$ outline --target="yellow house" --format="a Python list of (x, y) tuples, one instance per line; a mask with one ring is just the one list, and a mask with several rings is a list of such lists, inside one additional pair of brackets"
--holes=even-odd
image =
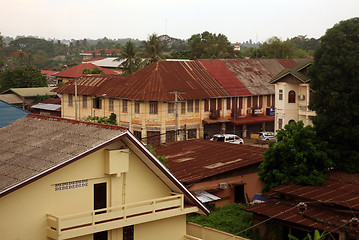
[(315, 116), (315, 112), (308, 108), (310, 101), (310, 84), (309, 86), (310, 79), (307, 75), (307, 69), (312, 63), (312, 59), (307, 59), (307, 60), (300, 62), (293, 67), (284, 70), (274, 77), (270, 82), (275, 85), (275, 98), (276, 103), (275, 116), (275, 130), (282, 129), (284, 125), (288, 124), (293, 121), (297, 122), (299, 120), (303, 121), (304, 125), (312, 125), (311, 117)]
[(146, 67), (126, 77), (105, 75), (101, 76), (85, 76), (58, 87), (55, 91), (62, 95), (62, 117), (74, 119), (84, 120), (89, 116), (107, 117), (114, 113), (120, 126), (127, 128), (139, 139), (152, 144), (165, 143), (192, 138), (200, 138), (214, 135), (221, 132), (234, 133), (244, 138), (260, 131), (274, 131), (274, 109), (275, 105), (274, 86), (268, 82), (286, 66), (293, 66), (300, 60), (286, 59), (243, 59), (241, 60), (208, 60), (186, 61), (160, 61)]
[(186, 233), (186, 214), (196, 212), (208, 214), (208, 210), (129, 132), (120, 127), (89, 123), (41, 115), (29, 114), (28, 116), (18, 120), (0, 130), (0, 227), (1, 239), (34, 239), (38, 240), (45, 239), (111, 240), (140, 239), (172, 239), (176, 240), (189, 239)]

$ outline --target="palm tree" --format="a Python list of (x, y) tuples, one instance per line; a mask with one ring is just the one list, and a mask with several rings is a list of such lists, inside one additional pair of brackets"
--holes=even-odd
[(136, 71), (140, 68), (141, 68), (141, 60), (138, 56), (137, 58), (137, 49), (135, 45), (132, 41), (127, 41), (121, 53), (120, 57), (115, 60), (119, 61), (125, 58), (125, 61), (121, 63), (122, 68), (123, 66), (123, 71), (122, 75), (125, 76), (126, 76)]
[(145, 41), (144, 44), (145, 50), (145, 54), (147, 58), (147, 64), (150, 64), (154, 62), (158, 61), (162, 59), (162, 53), (164, 46), (160, 39), (158, 35), (154, 33), (155, 34), (150, 35), (148, 41)]

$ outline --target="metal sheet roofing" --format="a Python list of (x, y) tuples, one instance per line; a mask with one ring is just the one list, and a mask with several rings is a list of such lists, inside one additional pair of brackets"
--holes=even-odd
[[(304, 227), (330, 231), (339, 226), (343, 226), (344, 229), (349, 227), (342, 225), (359, 213), (359, 177), (352, 174), (343, 174), (348, 176), (341, 179), (330, 173), (330, 179), (325, 182), (323, 186), (300, 186), (292, 184), (285, 186), (281, 186), (273, 189), (265, 195), (271, 198), (267, 201), (247, 208), (245, 210), (261, 215), (274, 218)], [(299, 202), (303, 202), (307, 204), (307, 210), (302, 213), (299, 212), (296, 206)]]
[(120, 74), (118, 72), (111, 69), (108, 69), (100, 67), (92, 63), (82, 63), (75, 66), (64, 70), (53, 75), (53, 76), (57, 77), (76, 78), (77, 78), (83, 75), (82, 71), (83, 71), (84, 68), (89, 68), (87, 69), (91, 70), (95, 67), (97, 67), (103, 70), (105, 74), (111, 74), (116, 75)]
[(51, 104), (40, 103), (36, 104), (32, 106), (31, 107), (31, 108), (36, 109), (46, 110), (53, 111), (61, 111), (61, 105), (57, 104)]
[(165, 155), (167, 159), (166, 165), (168, 164), (170, 171), (182, 182), (187, 184), (196, 182), (205, 178), (229, 171), (258, 164), (264, 160), (262, 154), (265, 149), (246, 145), (219, 142), (200, 139), (202, 140), (192, 140), (182, 141), (155, 149), (158, 155)]
[(5, 93), (14, 93), (19, 96), (22, 97), (34, 97), (38, 95), (47, 95), (45, 94), (52, 96), (57, 94), (55, 92), (51, 92), (51, 90), (55, 89), (55, 87), (35, 87), (33, 88), (12, 88), (4, 92)]
[(28, 113), (28, 112), (19, 108), (4, 101), (0, 100), (0, 128), (2, 128), (8, 125), (12, 122), (18, 119), (25, 117)]

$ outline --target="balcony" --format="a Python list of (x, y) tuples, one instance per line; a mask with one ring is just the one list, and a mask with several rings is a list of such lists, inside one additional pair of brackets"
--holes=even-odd
[(63, 216), (55, 216), (47, 213), (47, 236), (52, 239), (59, 240), (72, 238), (91, 234), (98, 232), (115, 229), (130, 225), (138, 224), (161, 219), (185, 214), (197, 211), (197, 207), (184, 207), (184, 195), (180, 194), (172, 193), (172, 196), (138, 202), (106, 208), (79, 213)]
[(316, 115), (315, 111), (310, 110), (308, 106), (299, 106), (299, 115), (311, 116), (315, 116)]

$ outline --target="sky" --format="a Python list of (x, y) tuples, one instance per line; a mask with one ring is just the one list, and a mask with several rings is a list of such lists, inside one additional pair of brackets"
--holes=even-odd
[(37, 36), (47, 39), (51, 38), (62, 39), (97, 39), (106, 37), (110, 39), (130, 38), (145, 40), (153, 33), (166, 34), (174, 38), (187, 39), (193, 35), (207, 31), (213, 33), (226, 35), (229, 41), (233, 43), (251, 40), (263, 42), (274, 36), (284, 40), (300, 35), (305, 35), (309, 38), (319, 38), (324, 35), (325, 31), (341, 21), (359, 16), (359, 0), (229, 0), (93, 0), (0, 0), (0, 32), (2, 36)]

